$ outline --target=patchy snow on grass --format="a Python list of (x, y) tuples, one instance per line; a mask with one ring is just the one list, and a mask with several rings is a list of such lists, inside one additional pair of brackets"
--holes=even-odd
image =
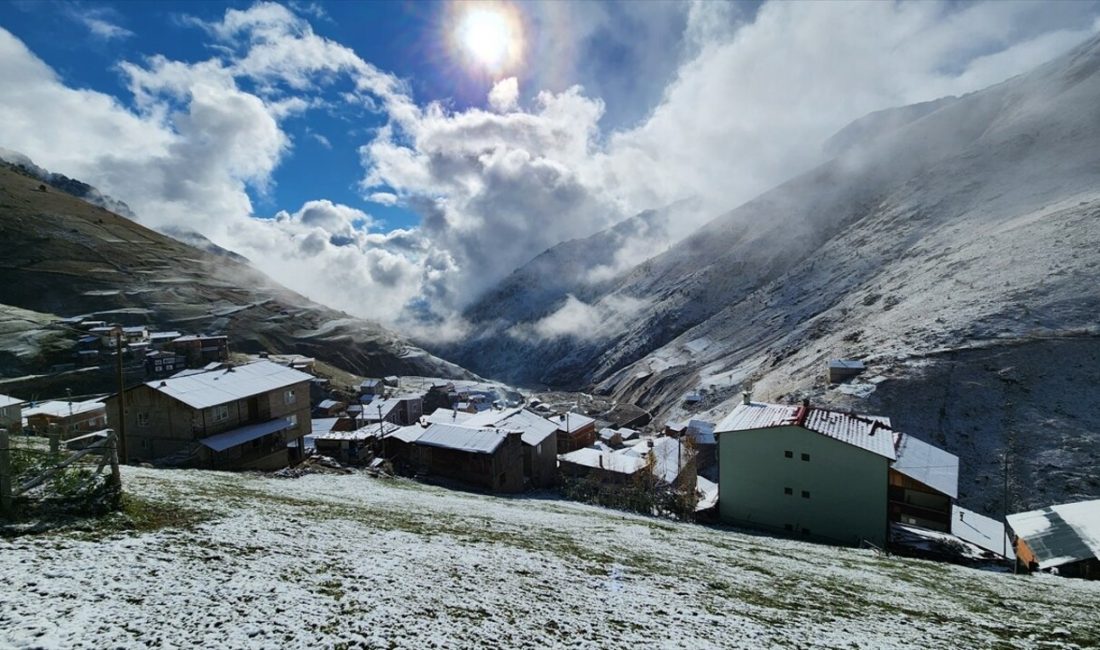
[(1100, 644), (1094, 606), (1100, 599), (1100, 584), (1054, 578), (1003, 575), (648, 518), (547, 498), (508, 498), (459, 493), (400, 480), (318, 475), (286, 480), (240, 474), (124, 468), (126, 489), (139, 497), (204, 510), (209, 518), (188, 528), (163, 528), (154, 532), (70, 532), (0, 541), (0, 647), (449, 647), (830, 647), (984, 647), (995, 645), (1081, 647)]

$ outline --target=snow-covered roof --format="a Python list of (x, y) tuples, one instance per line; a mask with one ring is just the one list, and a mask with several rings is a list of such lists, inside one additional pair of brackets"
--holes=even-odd
[(223, 340), (228, 338), (224, 335), (185, 335), (177, 338), (175, 342), (207, 341), (214, 340)]
[(688, 423), (687, 430), (688, 434), (699, 444), (710, 444), (712, 445), (716, 443), (715, 434), (715, 430), (716, 424), (701, 420), (693, 419)]
[(23, 409), (22, 413), (23, 417), (32, 417), (38, 415), (45, 415), (53, 417), (65, 417), (71, 414), (76, 415), (105, 409), (105, 404), (96, 400), (90, 400), (82, 402), (51, 401), (41, 402), (31, 408)]
[[(313, 441), (361, 441), (379, 437), (380, 433), (380, 428), (378, 423), (374, 423), (354, 430), (344, 431), (335, 431), (319, 432), (312, 434)], [(384, 437), (393, 433), (402, 427), (388, 422), (383, 422), (381, 428), (381, 435)]]
[(389, 398), (376, 401), (362, 408), (363, 418), (369, 421), (377, 422), (379, 419), (384, 420), (389, 417), (392, 412), (399, 404), (402, 400), (398, 398)]
[(514, 408), (501, 411), (493, 410), (485, 411), (475, 414), (467, 414), (467, 419), (461, 424), (468, 427), (493, 427), (519, 431), (523, 433), (522, 439), (525, 444), (532, 446), (538, 445), (558, 431), (557, 425), (543, 417), (521, 408)]
[(4, 408), (10, 406), (23, 403), (24, 400), (19, 399), (11, 396), (0, 394), (0, 408)]
[(419, 439), (426, 429), (418, 424), (409, 426), (399, 427), (391, 432), (387, 433), (385, 437), (399, 440), (406, 443), (413, 443), (419, 440)]
[(891, 467), (902, 474), (954, 499), (957, 495), (959, 467), (959, 458), (935, 446), (904, 433), (894, 433), (897, 459)]
[(474, 414), (445, 408), (440, 408), (435, 410), (432, 414), (425, 416), (426, 421), (430, 423), (451, 424), (463, 423), (466, 420), (474, 416)]
[(862, 361), (856, 360), (848, 360), (838, 359), (836, 360), (832, 360), (828, 363), (830, 368), (839, 369), (864, 370), (866, 365)]
[(951, 534), (980, 548), (1000, 556), (1005, 556), (1010, 560), (1015, 560), (1013, 545), (1008, 537), (1004, 523), (958, 506), (952, 505)]
[(584, 415), (573, 412), (566, 414), (562, 414), (561, 416), (555, 417), (553, 421), (558, 430), (565, 431), (569, 433), (573, 433), (589, 425), (593, 424), (595, 420)]
[[(147, 382), (147, 386), (194, 408), (201, 409), (291, 386), (301, 382), (309, 381), (311, 375), (268, 361), (259, 361), (223, 370), (217, 370), (186, 376), (178, 376), (163, 380)], [(304, 400), (308, 399), (308, 394), (299, 398)]]
[(487, 428), (472, 428), (448, 424), (431, 424), (416, 441), (417, 444), (443, 448), (453, 449), (466, 452), (492, 454), (504, 441), (508, 433), (499, 429)]
[(144, 326), (129, 326), (121, 328), (124, 333), (143, 333), (147, 331), (147, 328)]
[(888, 417), (838, 412), (816, 407), (770, 404), (753, 402), (748, 404), (740, 404), (716, 426), (716, 432), (720, 433), (790, 426), (798, 426), (879, 455), (891, 460), (896, 460), (893, 437)]
[(642, 443), (622, 450), (618, 453), (643, 459), (643, 463), (651, 451), (655, 461), (653, 472), (656, 477), (668, 483), (674, 482), (682, 470), (691, 460), (690, 455), (680, 447), (679, 439), (670, 437), (660, 437), (646, 440)]
[(174, 339), (179, 338), (182, 334), (176, 331), (156, 331), (148, 333), (151, 339)]
[(558, 456), (561, 462), (601, 469), (608, 471), (626, 474), (634, 474), (644, 467), (645, 461), (642, 457), (618, 452), (587, 447)]
[(286, 418), (277, 418), (270, 421), (248, 425), (222, 433), (207, 437), (199, 440), (201, 444), (215, 451), (220, 452), (230, 448), (256, 439), (275, 432), (289, 428), (293, 424)]
[(316, 435), (319, 433), (324, 433), (332, 430), (336, 423), (341, 418), (315, 418), (311, 420), (311, 435)]
[(318, 404), (318, 408), (324, 409), (328, 409), (343, 405), (342, 403), (335, 400), (329, 399), (325, 399)]
[(1091, 558), (1100, 558), (1100, 499), (1052, 506), (1041, 509), (1007, 516), (1009, 525), (1018, 537), (1024, 540), (1042, 569)]

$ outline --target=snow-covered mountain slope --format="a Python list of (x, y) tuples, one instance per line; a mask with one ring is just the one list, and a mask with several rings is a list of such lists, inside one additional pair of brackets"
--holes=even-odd
[(0, 540), (0, 647), (375, 647), (398, 648), (456, 647), (731, 648), (792, 647), (928, 648), (989, 647), (1095, 647), (1100, 641), (1094, 615), (1100, 584), (1045, 575), (1015, 576), (659, 520), (547, 498), (505, 498), (461, 493), (399, 480), (313, 475), (294, 480), (215, 472), (123, 468), (124, 485), (138, 511), (172, 508), (171, 521), (187, 523), (189, 510), (202, 510), (207, 520), (192, 526), (151, 531), (97, 530)]
[[(1076, 336), (1089, 350), (1097, 350), (1100, 279), (1100, 38), (1094, 38), (1062, 57), (1021, 76), (976, 93), (868, 119), (844, 136), (840, 156), (705, 225), (689, 238), (604, 285), (586, 299), (595, 305), (611, 296), (641, 301), (647, 306), (616, 331), (591, 333), (581, 346), (566, 348), (559, 337), (508, 340), (509, 355), (530, 361), (506, 377), (522, 383), (597, 383), (597, 390), (650, 409), (660, 418), (686, 415), (679, 402), (689, 389), (709, 389), (702, 408), (718, 414), (747, 385), (763, 400), (807, 396), (884, 412), (952, 410), (951, 397), (908, 406), (903, 387), (869, 402), (826, 388), (823, 374), (828, 358), (863, 357), (880, 377), (901, 383), (930, 371), (952, 381), (934, 352), (976, 346), (1009, 346), (1046, 337)], [(1004, 405), (995, 403), (916, 435), (946, 435), (959, 428), (986, 430), (985, 452), (998, 455), (1013, 431), (980, 426)], [(1036, 408), (1015, 422), (1016, 436), (1032, 435), (1034, 447), (1059, 447)], [(1068, 460), (1079, 471), (1100, 446), (1100, 432), (1080, 427), (1080, 441), (1085, 453)], [(1100, 496), (1100, 485), (1079, 486), (1065, 494)], [(1032, 456), (1020, 461), (1020, 482), (1037, 469)], [(1097, 400), (1078, 384), (1068, 399)], [(848, 390), (866, 397), (874, 383)], [(1034, 358), (1023, 348), (1014, 348), (1022, 362)], [(974, 499), (990, 502), (989, 487)], [(960, 388), (952, 385), (943, 395), (958, 395)]]

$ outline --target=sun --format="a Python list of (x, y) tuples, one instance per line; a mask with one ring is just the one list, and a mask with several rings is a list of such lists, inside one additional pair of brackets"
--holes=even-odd
[(457, 5), (454, 20), (453, 42), (469, 62), (491, 73), (498, 73), (514, 66), (518, 61), (522, 45), (521, 25), (514, 7), (501, 3), (462, 3)]

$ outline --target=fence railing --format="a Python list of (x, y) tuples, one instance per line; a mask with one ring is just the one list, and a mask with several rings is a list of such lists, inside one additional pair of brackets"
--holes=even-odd
[[(30, 477), (14, 477), (11, 456), (11, 440), (9, 432), (5, 429), (0, 429), (0, 514), (11, 513), (14, 500), (50, 480), (63, 470), (92, 453), (100, 453), (102, 457), (89, 480), (93, 480), (103, 472), (104, 468), (109, 466), (110, 474), (107, 480), (109, 486), (121, 487), (118, 451), (118, 436), (112, 429), (103, 430), (104, 436), (99, 440), (90, 444)], [(51, 447), (51, 452), (56, 451), (56, 442)]]

